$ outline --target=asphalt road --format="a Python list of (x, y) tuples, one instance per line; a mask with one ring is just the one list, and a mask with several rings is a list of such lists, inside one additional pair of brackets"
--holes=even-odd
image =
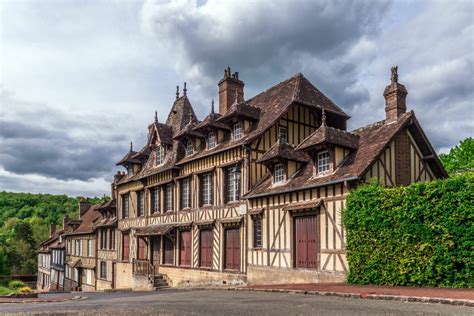
[[(79, 293), (87, 299), (62, 302), (14, 304), (0, 304), (0, 314), (43, 315), (148, 315), (240, 315), (357, 315), (455, 315), (474, 315), (474, 308), (459, 306), (436, 304), (406, 303), (393, 301), (381, 301), (311, 295), (241, 291), (215, 290), (166, 290), (161, 292)], [(46, 294), (51, 298), (57, 294)]]

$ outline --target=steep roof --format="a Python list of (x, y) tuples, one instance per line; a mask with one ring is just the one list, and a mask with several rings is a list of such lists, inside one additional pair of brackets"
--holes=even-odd
[(166, 125), (172, 128), (173, 133), (173, 137), (175, 136), (190, 122), (197, 124), (198, 122), (192, 106), (187, 97), (188, 96), (181, 96), (175, 101), (173, 105), (166, 121)]
[(224, 123), (218, 122), (218, 120), (221, 116), (220, 114), (216, 113), (211, 113), (203, 119), (203, 121), (196, 125), (194, 128), (195, 131), (200, 131), (211, 128), (214, 128), (226, 130), (230, 130), (230, 127)]
[(382, 121), (351, 131), (354, 135), (358, 136), (358, 148), (352, 152), (334, 172), (323, 176), (314, 177), (313, 167), (310, 163), (304, 167), (284, 185), (280, 186), (272, 186), (272, 180), (271, 175), (267, 174), (245, 197), (250, 198), (268, 194), (273, 194), (324, 185), (335, 182), (341, 182), (345, 181), (356, 180), (363, 176), (368, 169), (394, 137), (400, 130), (413, 122), (414, 116), (414, 112), (407, 112), (402, 115), (399, 120), (391, 123), (387, 123)]
[(296, 151), (294, 146), (285, 142), (277, 141), (274, 145), (257, 160), (258, 163), (265, 163), (271, 160), (279, 158), (289, 160), (301, 162), (309, 162), (310, 160), (308, 155), (304, 152), (300, 151)]
[(94, 232), (94, 226), (97, 221), (101, 218), (101, 214), (98, 212), (96, 212), (96, 208), (97, 210), (101, 204), (91, 205), (90, 207), (79, 219), (81, 223), (80, 224), (77, 228), (72, 231), (64, 235), (90, 234)]
[(331, 127), (327, 126), (326, 124), (322, 124), (319, 128), (306, 138), (298, 145), (297, 150), (302, 150), (325, 143), (329, 143), (352, 149), (356, 149), (358, 146), (358, 136), (349, 132)]

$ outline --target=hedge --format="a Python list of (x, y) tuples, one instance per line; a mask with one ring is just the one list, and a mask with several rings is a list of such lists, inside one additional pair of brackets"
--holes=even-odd
[(385, 188), (375, 183), (364, 185), (351, 192), (347, 200), (347, 206), (342, 216), (347, 235), (347, 256), (349, 265), (348, 282), (354, 284), (404, 285), (448, 287), (474, 287), (473, 269), (474, 261), (474, 173), (470, 172), (452, 178), (424, 183), (416, 183), (406, 187)]

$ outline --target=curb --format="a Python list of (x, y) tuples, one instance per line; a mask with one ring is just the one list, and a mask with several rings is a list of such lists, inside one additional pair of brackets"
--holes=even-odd
[(474, 307), (474, 300), (456, 299), (445, 298), (429, 297), (404, 296), (398, 295), (388, 295), (366, 294), (354, 293), (332, 292), (319, 291), (301, 290), (273, 289), (265, 289), (243, 288), (227, 288), (227, 290), (242, 291), (276, 292), (283, 293), (328, 296), (334, 296), (338, 297), (362, 299), (383, 300), (390, 300), (404, 302), (410, 302), (453, 305), (458, 306)]
[(63, 302), (73, 300), (83, 300), (88, 298), (86, 297), (78, 296), (74, 296), (74, 297), (56, 300), (52, 299), (42, 300), (25, 300), (5, 301), (0, 301), (0, 304), (15, 304), (34, 303), (44, 303)]

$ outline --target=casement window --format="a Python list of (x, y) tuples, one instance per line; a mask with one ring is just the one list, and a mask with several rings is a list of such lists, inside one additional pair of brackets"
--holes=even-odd
[(204, 229), (200, 231), (200, 267), (211, 268), (212, 268), (212, 264), (213, 244), (213, 236), (212, 229)]
[(101, 244), (99, 245), (101, 245), (101, 249), (107, 249), (107, 231), (104, 229), (100, 231)]
[(87, 243), (86, 248), (87, 246), (87, 252), (86, 256), (89, 257), (93, 256), (92, 255), (92, 240), (89, 239), (85, 242)]
[(90, 269), (85, 269), (86, 279), (86, 284), (91, 285), (92, 285), (92, 270)]
[(174, 211), (173, 210), (173, 185), (174, 184), (170, 183), (166, 185), (165, 200), (165, 206), (166, 212)]
[(256, 248), (261, 248), (262, 246), (262, 221), (260, 217), (257, 217), (253, 218), (253, 247)]
[(100, 264), (100, 277), (101, 279), (105, 279), (107, 278), (106, 263), (107, 262), (101, 261)]
[(191, 232), (189, 231), (180, 231), (180, 251), (179, 262), (180, 266), (190, 266), (191, 258)]
[(159, 213), (160, 209), (160, 189), (158, 188), (155, 188), (151, 189), (151, 214), (158, 213)]
[(328, 172), (329, 170), (329, 166), (330, 156), (328, 151), (325, 151), (317, 154), (317, 159), (318, 167), (317, 165), (318, 170), (318, 174), (324, 174)]
[(129, 261), (130, 247), (130, 238), (128, 234), (124, 234), (123, 236), (122, 249), (122, 260), (125, 261)]
[(143, 190), (137, 192), (137, 202), (138, 216), (140, 217), (145, 215), (145, 195)]
[(138, 238), (137, 241), (138, 245), (137, 252), (137, 259), (140, 260), (145, 260), (146, 258), (146, 243), (144, 239), (142, 238)]
[(114, 250), (115, 248), (115, 230), (112, 228), (110, 231), (110, 237), (109, 241), (110, 241), (109, 245), (109, 249)]
[(161, 144), (156, 150), (156, 165), (160, 165), (163, 164), (164, 160), (164, 148)]
[(216, 136), (215, 132), (211, 131), (210, 133), (209, 131), (208, 138), (208, 149), (212, 149), (212, 148), (216, 147)]
[(83, 242), (81, 239), (79, 242), (79, 256), (83, 256)]
[(240, 189), (241, 175), (239, 171), (238, 173), (237, 167), (232, 167), (227, 169), (226, 176), (227, 177), (226, 182), (227, 189), (226, 196), (226, 201), (229, 202), (234, 202), (239, 200), (240, 198)]
[(186, 154), (187, 156), (191, 156), (193, 153), (193, 147), (192, 140), (191, 142), (190, 140), (186, 142)]
[(213, 203), (213, 177), (212, 173), (206, 173), (208, 174), (203, 174), (201, 177), (201, 206), (206, 205), (212, 205)]
[(274, 183), (282, 183), (285, 179), (285, 172), (282, 164), (276, 164), (274, 167)]
[(240, 122), (236, 123), (235, 123), (233, 127), (233, 139), (236, 140), (240, 139), (242, 136), (242, 127)]
[(169, 237), (168, 236), (164, 236), (164, 245), (163, 260), (163, 264), (167, 265), (171, 265), (173, 264), (174, 250), (174, 244), (173, 240)]
[(129, 216), (129, 194), (126, 194), (122, 196), (122, 210), (123, 218), (128, 218)]
[(283, 126), (279, 126), (278, 133), (278, 137), (281, 143), (286, 143), (288, 142), (288, 138), (287, 127)]
[(189, 179), (183, 179), (181, 182), (181, 207), (182, 209), (191, 207), (190, 206), (191, 198), (190, 190), (190, 186), (191, 180)]

